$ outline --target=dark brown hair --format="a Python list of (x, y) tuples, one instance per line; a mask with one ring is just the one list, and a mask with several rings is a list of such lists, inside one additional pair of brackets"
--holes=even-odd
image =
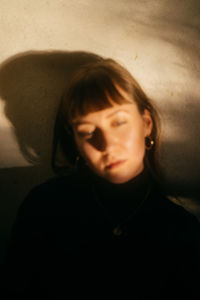
[(74, 119), (79, 116), (82, 116), (90, 112), (99, 110), (113, 106), (110, 100), (111, 98), (113, 102), (120, 104), (125, 103), (135, 102), (141, 114), (147, 109), (151, 115), (153, 123), (153, 127), (151, 137), (154, 141), (154, 145), (150, 150), (146, 150), (145, 159), (144, 163), (154, 177), (158, 178), (160, 173), (159, 157), (160, 141), (160, 120), (155, 106), (142, 89), (138, 82), (133, 77), (124, 67), (112, 59), (105, 59), (101, 58), (94, 62), (81, 66), (79, 70), (73, 76), (62, 98), (56, 121), (54, 136), (54, 143), (52, 159), (52, 165), (55, 172), (62, 168), (55, 164), (57, 147), (59, 146), (65, 157), (68, 167), (72, 167), (75, 165), (76, 157), (78, 154), (74, 140), (71, 124)]

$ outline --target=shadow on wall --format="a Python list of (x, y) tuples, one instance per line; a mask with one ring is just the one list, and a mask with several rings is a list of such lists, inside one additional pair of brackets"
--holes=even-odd
[(73, 72), (82, 64), (89, 62), (98, 58), (98, 56), (94, 54), (83, 52), (55, 52), (28, 52), (15, 56), (4, 62), (0, 68), (0, 96), (5, 102), (5, 111), (6, 117), (10, 120), (13, 125), (16, 137), (22, 153), (29, 163), (42, 165), (48, 165), (50, 160), (53, 128), (57, 110), (64, 88), (67, 84)]

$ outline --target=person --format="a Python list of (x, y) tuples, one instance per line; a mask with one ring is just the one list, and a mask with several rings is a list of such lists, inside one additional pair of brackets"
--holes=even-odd
[(159, 162), (160, 134), (160, 121), (158, 113), (153, 103), (127, 69), (111, 58), (99, 58), (94, 62), (83, 65), (72, 77), (63, 95), (56, 119), (52, 155), (52, 165), (57, 175), (32, 189), (20, 207), (8, 247), (5, 262), (5, 289), (8, 294), (32, 296), (88, 296), (93, 298), (97, 296), (122, 296), (126, 299), (130, 296), (134, 299), (180, 299), (184, 296), (188, 299), (199, 299), (199, 269), (200, 228), (198, 220), (181, 206), (173, 202), (166, 196), (162, 181), (162, 173)]

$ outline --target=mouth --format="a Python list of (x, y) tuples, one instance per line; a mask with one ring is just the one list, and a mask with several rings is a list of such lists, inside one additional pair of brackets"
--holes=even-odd
[(107, 164), (105, 168), (110, 170), (111, 169), (117, 168), (117, 167), (122, 165), (125, 161), (126, 160), (120, 160)]

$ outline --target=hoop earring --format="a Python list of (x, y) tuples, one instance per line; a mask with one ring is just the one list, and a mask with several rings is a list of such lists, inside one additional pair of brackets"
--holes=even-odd
[(152, 148), (155, 143), (153, 139), (149, 136), (150, 137), (146, 137), (145, 140), (146, 151), (147, 150), (153, 149)]

